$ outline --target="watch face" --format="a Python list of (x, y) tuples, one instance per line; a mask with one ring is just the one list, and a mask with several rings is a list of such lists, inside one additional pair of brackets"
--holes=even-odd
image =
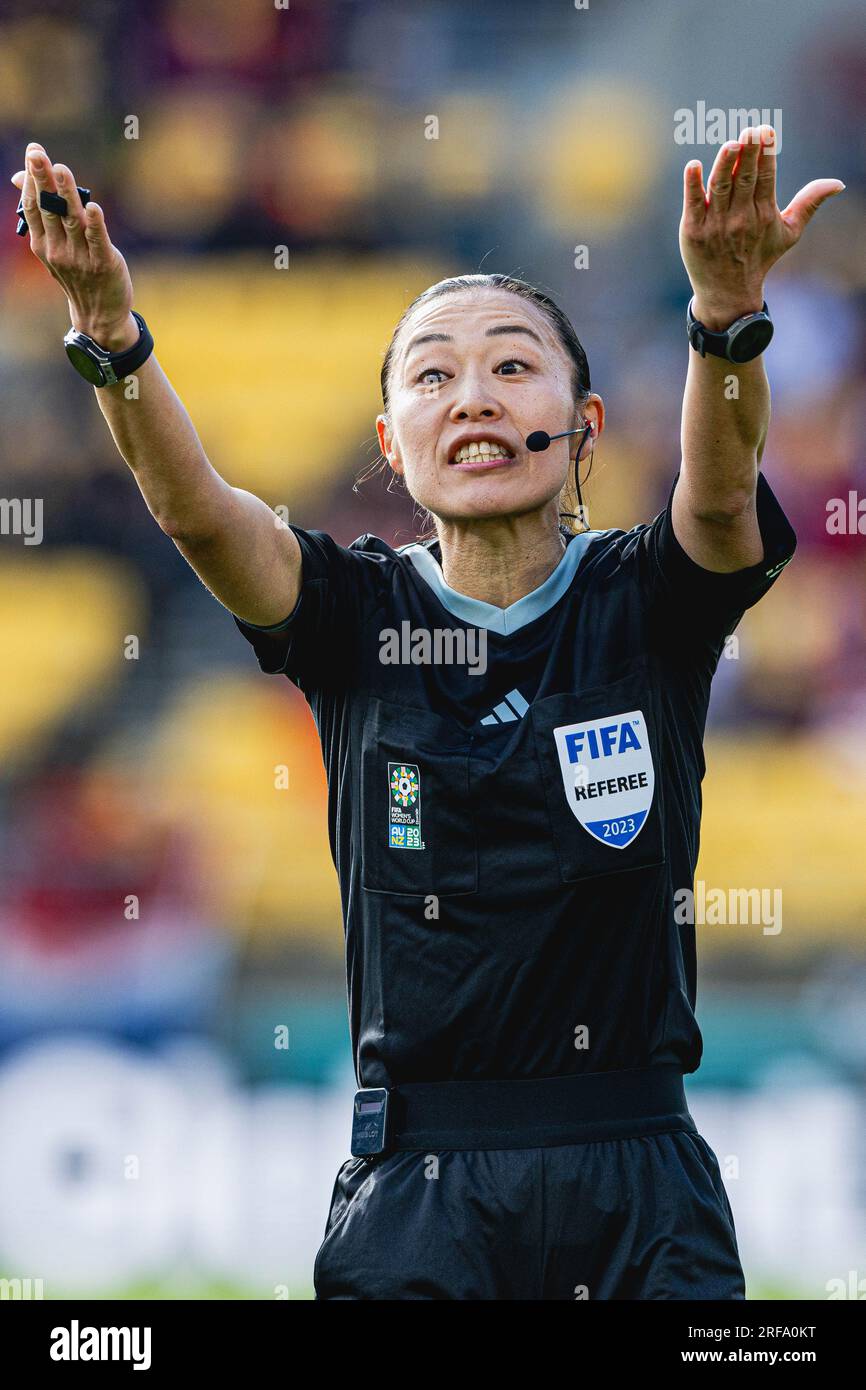
[(735, 336), (729, 347), (729, 355), (731, 360), (738, 363), (744, 363), (759, 355), (768, 345), (773, 335), (773, 326), (769, 319), (762, 317), (744, 326)]
[(74, 343), (66, 343), (65, 346), (67, 354), (74, 367), (83, 377), (96, 386), (104, 384), (105, 378), (102, 368), (84, 349)]

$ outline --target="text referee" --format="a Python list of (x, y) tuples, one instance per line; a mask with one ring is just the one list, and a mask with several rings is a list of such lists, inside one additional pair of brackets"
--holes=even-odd
[[(664, 512), (627, 532), (562, 525), (572, 472), (604, 428), (604, 410), (572, 326), (551, 300), (523, 282), (492, 274), (444, 280), (418, 297), (399, 322), (383, 367), (382, 453), (435, 523), (435, 539), (394, 549), (370, 534), (343, 548), (322, 531), (280, 526), (265, 503), (219, 478), (156, 359), (144, 319), (133, 315), (130, 277), (96, 203), (83, 208), (73, 174), (32, 144), (16, 178), (33, 249), (66, 290), (73, 324), (65, 342), (74, 365), (98, 387), (97, 400), (155, 518), (251, 641), (263, 671), (287, 674), (307, 696), (321, 739), (329, 786), (329, 827), (345, 918), (350, 1024), (357, 1076), (351, 1157), (339, 1169), (314, 1277), (318, 1299), (743, 1299), (744, 1287), (732, 1216), (714, 1153), (694, 1128), (682, 1079), (699, 1066), (694, 927), (676, 922), (674, 893), (693, 884), (699, 837), (702, 740), (712, 677), (726, 636), (792, 557), (796, 539), (759, 467), (770, 414), (762, 351), (772, 334), (763, 279), (824, 200), (844, 187), (836, 179), (810, 182), (781, 214), (776, 204), (773, 132), (761, 126), (720, 149), (705, 191), (699, 162), (687, 165), (680, 247), (693, 288), (680, 467)], [(126, 401), (121, 378), (136, 371), (139, 399)]]

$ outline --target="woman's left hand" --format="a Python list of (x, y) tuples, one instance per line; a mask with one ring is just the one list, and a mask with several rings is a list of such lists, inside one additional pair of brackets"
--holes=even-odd
[(739, 316), (762, 309), (764, 277), (775, 262), (798, 241), (810, 219), (825, 200), (846, 187), (837, 179), (815, 179), (804, 186), (781, 212), (776, 203), (776, 134), (771, 126), (747, 127), (736, 141), (728, 142), (718, 151), (705, 192), (700, 161), (687, 163), (684, 175), (684, 206), (679, 231), (680, 251), (695, 294), (694, 315), (711, 330), (721, 331)]

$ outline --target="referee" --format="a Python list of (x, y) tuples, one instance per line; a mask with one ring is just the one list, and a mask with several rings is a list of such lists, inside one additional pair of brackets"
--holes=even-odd
[[(682, 1080), (699, 1066), (702, 1044), (695, 1016), (695, 932), (675, 917), (675, 893), (692, 885), (698, 850), (704, 728), (712, 677), (726, 637), (792, 558), (796, 538), (759, 467), (770, 414), (762, 352), (772, 333), (763, 280), (824, 200), (844, 187), (834, 179), (809, 183), (782, 213), (776, 205), (774, 132), (758, 126), (719, 150), (705, 191), (699, 162), (687, 165), (679, 247), (692, 284), (681, 462), (664, 512), (629, 531), (580, 529), (564, 503), (605, 422), (575, 330), (551, 299), (522, 281), (491, 273), (444, 280), (419, 295), (398, 324), (382, 370), (381, 452), (432, 520), (434, 537), (397, 549), (368, 534), (344, 549), (324, 532), (278, 525), (265, 503), (219, 478), (155, 357), (146, 322), (132, 310), (132, 285), (97, 204), (82, 207), (72, 172), (33, 143), (17, 176), (32, 249), (65, 288), (72, 318), (66, 352), (88, 381), (153, 516), (237, 622), (265, 672), (286, 674), (305, 694), (320, 734), (329, 787), (329, 829), (345, 919), (350, 1025), (358, 1081), (350, 1157), (338, 1171), (314, 1279), (318, 1299), (744, 1299), (733, 1218), (714, 1154), (694, 1127)], [(127, 401), (122, 379), (135, 371), (139, 399)]]

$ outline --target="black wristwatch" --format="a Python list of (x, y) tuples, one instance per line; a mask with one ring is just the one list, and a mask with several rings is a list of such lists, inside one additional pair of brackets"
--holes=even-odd
[(136, 370), (149, 357), (154, 347), (154, 340), (143, 318), (133, 309), (132, 314), (139, 327), (140, 333), (136, 343), (118, 352), (112, 352), (100, 346), (88, 335), (71, 327), (63, 339), (66, 352), (75, 369), (93, 385), (99, 387), (114, 384)]
[(773, 336), (773, 325), (768, 313), (768, 306), (764, 300), (762, 310), (744, 315), (736, 320), (723, 332), (710, 331), (694, 317), (692, 307), (693, 299), (689, 303), (687, 313), (687, 330), (691, 345), (702, 357), (709, 353), (739, 364), (752, 360), (765, 350)]

